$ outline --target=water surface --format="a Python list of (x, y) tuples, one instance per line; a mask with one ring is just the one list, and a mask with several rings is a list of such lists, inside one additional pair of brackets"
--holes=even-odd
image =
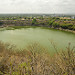
[(11, 44), (13, 44), (17, 46), (19, 48), (24, 48), (28, 45), (36, 42), (40, 44), (46, 48), (49, 50), (47, 51), (54, 52), (53, 48), (51, 44), (51, 41), (53, 41), (57, 47), (57, 48), (62, 49), (68, 46), (68, 43), (71, 43), (71, 46), (75, 46), (75, 34), (63, 31), (51, 29), (47, 29), (38, 27), (36, 28), (25, 28), (12, 30), (8, 30), (0, 31), (0, 40), (6, 43), (7, 42)]

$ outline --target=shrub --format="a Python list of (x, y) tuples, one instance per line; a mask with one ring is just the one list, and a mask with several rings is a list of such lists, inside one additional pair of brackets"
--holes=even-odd
[(32, 21), (32, 25), (33, 25), (37, 22), (36, 21), (35, 17)]
[(0, 21), (0, 26), (2, 26), (3, 22)]
[[(5, 43), (0, 42), (0, 75), (74, 75), (75, 73), (75, 47), (71, 48), (69, 43), (69, 46), (66, 48), (67, 49), (60, 52), (55, 52), (57, 53), (55, 55), (51, 57), (50, 55), (45, 48), (40, 45), (36, 43), (35, 43), (26, 47), (28, 48), (21, 51), (15, 51), (14, 53), (13, 48), (14, 50), (13, 46), (12, 49), (10, 46), (10, 49), (8, 44), (3, 44)], [(54, 44), (54, 49), (57, 51), (55, 46)]]
[(59, 26), (59, 23), (53, 22), (52, 26), (55, 28), (59, 28), (60, 24)]
[(61, 25), (61, 28), (66, 29), (72, 29), (72, 26), (74, 25), (70, 24), (65, 24)]

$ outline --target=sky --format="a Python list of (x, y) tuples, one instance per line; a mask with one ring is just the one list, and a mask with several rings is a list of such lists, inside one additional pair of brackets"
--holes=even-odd
[(56, 14), (65, 14), (63, 13), (68, 14), (75, 14), (75, 0), (0, 0), (0, 13), (41, 13)]

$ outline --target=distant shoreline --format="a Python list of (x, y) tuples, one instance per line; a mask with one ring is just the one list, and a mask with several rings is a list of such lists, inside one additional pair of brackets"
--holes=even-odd
[(3, 28), (5, 28), (7, 30), (11, 30), (24, 28), (35, 27), (43, 27), (51, 29), (64, 31), (74, 33), (75, 35), (75, 31), (72, 30), (59, 28), (60, 29), (57, 28), (53, 29), (55, 28), (51, 28), (46, 26), (40, 26), (42, 25), (38, 26), (32, 26), (28, 25), (30, 26), (26, 25), (24, 26), (7, 26), (1, 27), (0, 25), (0, 29)]
[[(11, 17), (7, 16), (9, 17), (4, 16), (6, 17), (1, 17), (0, 20), (0, 28), (9, 27), (13, 27), (17, 29), (20, 28), (22, 28), (26, 26), (34, 26), (39, 27), (37, 26), (41, 27), (45, 27), (49, 28), (54, 29), (65, 31), (75, 33), (75, 19), (72, 18), (75, 18), (75, 17), (50, 17), (47, 15), (48, 16), (43, 15), (42, 16), (30, 17), (24, 16), (26, 17), (22, 16), (24, 17), (19, 16), (15, 17), (17, 16)], [(11, 28), (7, 28), (9, 29)], [(23, 15), (23, 14), (22, 13), (22, 15)], [(12, 16), (12, 15), (11, 14), (11, 16)]]

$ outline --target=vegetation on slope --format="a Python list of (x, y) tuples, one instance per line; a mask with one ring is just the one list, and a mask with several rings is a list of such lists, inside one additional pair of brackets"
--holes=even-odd
[[(34, 17), (30, 18), (30, 17), (26, 17), (24, 18), (24, 17), (20, 17), (18, 18), (18, 17), (11, 17), (12, 18), (8, 17), (9, 19), (6, 19), (6, 17), (4, 19), (2, 18), (2, 20), (0, 21), (0, 25), (3, 25), (3, 26), (45, 26), (46, 27), (54, 28), (54, 29), (68, 29), (68, 30), (72, 30), (75, 31), (75, 19), (72, 19), (70, 18), (69, 20), (68, 17), (65, 18), (61, 18), (61, 17), (48, 17), (48, 18), (39, 17), (39, 18), (33, 18)], [(13, 18), (13, 19), (12, 19)]]
[(35, 43), (26, 47), (28, 48), (23, 50), (19, 50), (17, 51), (15, 47), (15, 46), (7, 44), (5, 44), (1, 42), (0, 43), (0, 75), (74, 75), (75, 73), (75, 48), (70, 49), (72, 48), (70, 48), (70, 43), (69, 45), (66, 49), (66, 50), (61, 51), (63, 52), (57, 52), (56, 48), (55, 47), (54, 45), (55, 51), (56, 49), (56, 54), (54, 56), (50, 56), (50, 55), (45, 48), (40, 45), (36, 43)]

